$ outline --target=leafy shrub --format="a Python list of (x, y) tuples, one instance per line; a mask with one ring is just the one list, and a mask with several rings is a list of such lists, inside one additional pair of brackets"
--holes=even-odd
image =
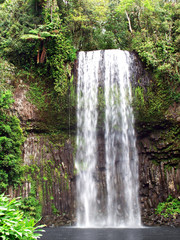
[(21, 203), (21, 202), (16, 199), (11, 200), (6, 196), (3, 195), (5, 194), (1, 194), (0, 197), (0, 239), (5, 240), (30, 240), (39, 238), (42, 235), (38, 233), (35, 233), (35, 230), (42, 231), (44, 230), (39, 229), (41, 230), (38, 229), (44, 226), (41, 226), (35, 227), (36, 222), (35, 222), (33, 218), (32, 219), (24, 218), (24, 213), (18, 209)]
[(165, 202), (159, 203), (156, 209), (156, 214), (159, 214), (167, 218), (170, 215), (177, 216), (175, 215), (180, 214), (180, 203), (179, 199), (175, 199), (170, 195)]
[(20, 147), (23, 141), (23, 137), (22, 130), (20, 127), (20, 123), (16, 116), (12, 116), (7, 112), (11, 105), (13, 101), (12, 97), (12, 93), (9, 90), (5, 91), (1, 91), (0, 89), (0, 191), (2, 191), (6, 189), (8, 185), (14, 185), (20, 183), (20, 179), (22, 171), (21, 158), (21, 152)]
[(29, 197), (22, 199), (20, 209), (25, 213), (23, 214), (27, 217), (33, 218), (37, 220), (40, 220), (41, 217), (42, 207), (39, 202), (34, 196), (30, 195)]
[[(164, 88), (163, 90), (163, 86), (159, 86), (159, 88), (156, 88), (156, 85), (152, 83), (152, 85), (148, 87), (146, 91), (141, 87), (139, 86), (134, 89), (134, 97), (132, 105), (133, 105), (136, 121), (143, 122), (148, 122), (159, 121), (163, 118), (164, 114), (167, 109), (169, 105), (168, 101), (168, 97), (166, 97), (166, 92)], [(165, 97), (167, 101), (164, 101)]]
[(20, 211), (21, 209), (24, 213), (24, 216), (28, 218), (33, 218), (38, 221), (41, 219), (42, 215), (42, 205), (41, 205), (39, 200), (36, 198), (37, 192), (37, 190), (35, 184), (36, 184), (35, 181), (31, 180), (31, 189), (29, 194), (28, 197), (24, 198), (21, 199)]

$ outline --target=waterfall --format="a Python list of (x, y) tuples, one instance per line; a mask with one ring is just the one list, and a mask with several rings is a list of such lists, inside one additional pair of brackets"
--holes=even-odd
[(76, 167), (79, 177), (77, 180), (77, 192), (78, 206), (77, 217), (78, 225), (93, 226), (95, 222), (97, 208), (96, 207), (96, 198), (97, 194), (96, 185), (94, 177), (94, 173), (96, 168), (97, 156), (97, 143), (96, 136), (97, 114), (97, 107), (98, 101), (97, 97), (98, 87), (98, 73), (100, 53), (99, 51), (97, 52), (88, 52), (90, 53), (81, 52), (79, 55), (78, 79), (77, 96), (77, 146), (76, 163)]
[[(85, 227), (96, 227), (100, 226), (119, 227), (137, 227), (141, 226), (140, 211), (138, 196), (138, 191), (139, 187), (138, 180), (138, 157), (136, 147), (136, 141), (134, 129), (134, 118), (131, 104), (132, 98), (130, 81), (131, 79), (131, 68), (133, 65), (133, 60), (129, 52), (118, 50), (111, 50), (99, 51), (80, 52), (78, 59), (77, 109), (77, 149), (75, 165), (77, 172), (77, 225)], [(100, 184), (104, 180), (100, 176), (98, 164), (98, 87), (103, 87), (104, 99), (104, 121), (103, 125), (105, 152), (104, 162), (105, 170), (105, 183)], [(104, 190), (105, 194), (102, 196), (99, 186), (105, 186)]]
[(132, 100), (130, 81), (130, 70), (131, 60), (130, 55), (127, 51), (114, 50), (105, 51), (104, 57), (105, 71), (105, 100), (106, 104), (105, 113), (105, 135), (106, 157), (107, 200), (107, 220), (108, 225), (119, 226), (133, 226), (140, 225), (140, 219), (138, 197), (138, 159), (136, 147), (135, 133), (133, 128), (134, 122), (132, 108), (130, 104)]

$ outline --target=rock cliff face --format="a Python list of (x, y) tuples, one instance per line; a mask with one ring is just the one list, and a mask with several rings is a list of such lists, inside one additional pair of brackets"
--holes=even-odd
[(42, 206), (42, 215), (43, 217), (42, 222), (49, 226), (54, 225), (63, 225), (70, 224), (74, 218), (74, 209), (75, 187), (74, 167), (73, 158), (73, 150), (72, 145), (69, 139), (62, 138), (62, 135), (47, 136), (45, 135), (39, 135), (32, 133), (27, 136), (27, 137), (24, 143), (23, 148), (23, 160), (26, 167), (26, 172), (24, 178), (24, 184), (17, 190), (13, 193), (11, 189), (9, 193), (17, 196), (21, 193), (23, 197), (28, 197), (29, 193), (31, 193), (34, 189), (36, 192), (36, 196)]
[(16, 89), (14, 93), (14, 97), (15, 101), (13, 108), (14, 111), (20, 120), (22, 125), (26, 126), (27, 121), (35, 122), (40, 121), (40, 119), (38, 115), (38, 109), (32, 104), (27, 100), (26, 95), (28, 91), (28, 85), (26, 85), (22, 84), (24, 85), (19, 85)]
[[(140, 186), (139, 190), (141, 210), (142, 219), (142, 223), (146, 225), (171, 225), (180, 226), (180, 217), (178, 216), (166, 219), (155, 214), (155, 210), (159, 202), (164, 202), (169, 195), (170, 195), (176, 198), (180, 198), (180, 155), (179, 148), (180, 144), (179, 133), (180, 130), (178, 125), (174, 122), (172, 126), (166, 125), (162, 128), (159, 124), (157, 128), (146, 131), (144, 130), (138, 133), (137, 134), (137, 144), (139, 156), (139, 176)], [(97, 179), (99, 189), (98, 191), (101, 195), (106, 194), (106, 188), (105, 165), (104, 157), (105, 147), (103, 134), (99, 134), (98, 139), (98, 165), (99, 179)], [(144, 126), (146, 130), (147, 130), (147, 126)]]
[[(161, 220), (154, 216), (154, 210), (157, 206), (159, 202), (164, 202), (169, 195), (178, 198), (180, 197), (180, 155), (179, 148), (180, 144), (179, 133), (179, 126), (175, 124), (171, 126), (167, 125), (163, 127), (159, 127), (149, 132), (144, 135), (139, 134), (138, 139), (139, 164), (140, 180), (140, 197), (142, 212), (142, 220), (145, 224), (150, 225), (156, 223), (161, 225)], [(173, 224), (179, 224), (175, 219)]]
[(21, 84), (15, 89), (14, 96), (15, 102), (12, 109), (12, 113), (16, 115), (21, 121), (21, 126), (25, 131), (26, 139), (22, 147), (22, 156), (24, 164), (26, 167), (24, 179), (24, 184), (16, 190), (9, 188), (9, 193), (13, 198), (21, 195), (26, 198), (31, 192), (35, 190), (37, 199), (42, 206), (42, 222), (48, 225), (60, 225), (71, 224), (74, 218), (75, 181), (73, 156), (74, 136), (70, 139), (68, 134), (66, 132), (56, 133), (44, 133), (44, 124), (46, 124), (46, 119), (42, 119), (42, 113), (32, 104), (27, 100), (28, 85)]
[(28, 183), (28, 176), (30, 175), (32, 179), (31, 182), (33, 182), (37, 189), (37, 196), (40, 201), (42, 205), (42, 214), (44, 218), (43, 220), (48, 224), (52, 224), (52, 218), (49, 223), (49, 215), (54, 215), (58, 214), (59, 218), (53, 224), (60, 225), (67, 224), (73, 219), (74, 207), (74, 200), (75, 194), (73, 155), (73, 150), (72, 145), (69, 139), (68, 140), (62, 139), (62, 135), (50, 136), (42, 136), (38, 135), (30, 134), (27, 138), (24, 144), (23, 155), (24, 162), (29, 168), (29, 173), (27, 173), (26, 184)]
[[(15, 99), (14, 107), (12, 111), (20, 118), (23, 128), (27, 130), (27, 137), (23, 147), (23, 158), (24, 164), (28, 166), (25, 178), (25, 183), (20, 189), (13, 193), (11, 188), (8, 193), (19, 195), (21, 191), (24, 197), (28, 196), (32, 188), (36, 188), (37, 197), (42, 205), (42, 213), (43, 217), (42, 221), (48, 225), (56, 225), (73, 224), (75, 217), (75, 177), (76, 173), (74, 169), (73, 155), (75, 152), (74, 136), (69, 137), (65, 131), (59, 134), (46, 133), (46, 136), (40, 128), (37, 134), (37, 127), (40, 123), (44, 121), (42, 115), (38, 114), (38, 109), (27, 100), (26, 95), (28, 87), (22, 86), (17, 88), (14, 95)], [(179, 151), (180, 141), (179, 136), (180, 130), (179, 131), (180, 106), (174, 105), (168, 110), (165, 122), (142, 124), (136, 124), (137, 132), (137, 142), (139, 157), (140, 193), (140, 197), (142, 217), (142, 222), (147, 225), (158, 224), (162, 222), (154, 216), (154, 210), (157, 206), (159, 202), (164, 201), (170, 194), (175, 197), (180, 197), (180, 155)], [(99, 158), (98, 168), (99, 174), (99, 178), (104, 179), (100, 187), (102, 196), (105, 192), (105, 174), (104, 153), (105, 149), (104, 144), (104, 138), (100, 130), (98, 138), (99, 152), (98, 154)], [(143, 75), (141, 83), (144, 88), (149, 84), (146, 80), (147, 76), (142, 67), (137, 69), (137, 75)]]

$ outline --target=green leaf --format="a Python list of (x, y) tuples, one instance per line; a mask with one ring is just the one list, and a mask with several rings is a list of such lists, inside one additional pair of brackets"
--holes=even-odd
[(41, 40), (46, 39), (41, 36), (30, 34), (25, 34), (21, 36), (21, 39), (24, 40)]

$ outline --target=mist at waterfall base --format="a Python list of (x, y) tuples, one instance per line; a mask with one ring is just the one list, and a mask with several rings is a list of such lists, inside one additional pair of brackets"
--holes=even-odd
[[(134, 118), (131, 105), (132, 99), (131, 87), (133, 60), (129, 52), (118, 50), (99, 50), (88, 52), (79, 52), (78, 61), (77, 105), (77, 150), (75, 164), (77, 172), (77, 179), (76, 183), (77, 193), (77, 227), (84, 227), (88, 228), (97, 227), (141, 227), (140, 207), (138, 197), (139, 182), (138, 177), (138, 158), (136, 146), (136, 141), (134, 129)], [(99, 124), (101, 129), (105, 148), (104, 161), (104, 166), (100, 169), (98, 149)], [(103, 107), (103, 122), (99, 123), (99, 107), (100, 103)]]

